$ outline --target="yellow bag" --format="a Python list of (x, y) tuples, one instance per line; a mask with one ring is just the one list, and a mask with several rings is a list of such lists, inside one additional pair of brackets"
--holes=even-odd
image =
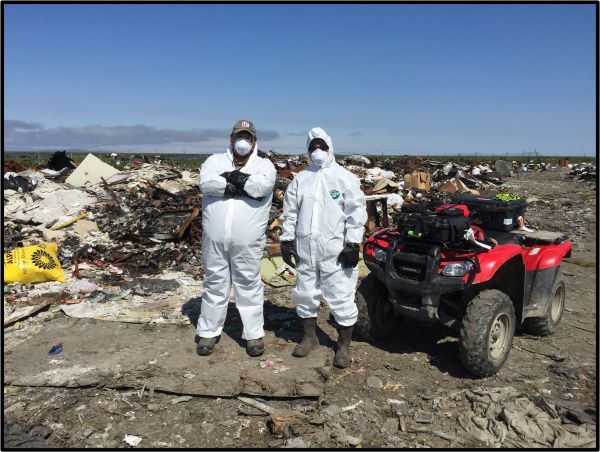
[(4, 253), (4, 283), (20, 282), (21, 283), (29, 283), (51, 281), (56, 281), (65, 282), (65, 276), (57, 257), (57, 252), (58, 248), (55, 242), (39, 244), (14, 249), (9, 253)]

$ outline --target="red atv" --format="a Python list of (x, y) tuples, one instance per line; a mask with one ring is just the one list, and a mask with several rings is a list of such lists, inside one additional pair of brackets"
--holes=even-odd
[(460, 331), (460, 359), (467, 370), (479, 378), (495, 374), (507, 359), (512, 345), (517, 319), (530, 334), (548, 335), (554, 332), (562, 317), (565, 301), (565, 285), (559, 269), (561, 260), (571, 254), (572, 244), (564, 234), (541, 231), (528, 232), (513, 228), (512, 222), (524, 213), (524, 204), (504, 203), (480, 196), (479, 200), (461, 199), (465, 204), (441, 206), (432, 211), (406, 212), (400, 215), (396, 227), (380, 230), (370, 237), (364, 245), (364, 260), (371, 272), (360, 284), (356, 293), (356, 303), (359, 310), (357, 333), (369, 342), (388, 338), (398, 332), (398, 320), (404, 316), (443, 324)]

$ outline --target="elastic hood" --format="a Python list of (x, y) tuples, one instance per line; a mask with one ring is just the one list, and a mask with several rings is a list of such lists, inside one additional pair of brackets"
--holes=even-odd
[[(324, 167), (331, 165), (332, 161), (335, 161), (334, 155), (334, 151), (331, 138), (321, 127), (316, 127), (311, 129), (308, 133), (306, 145), (307, 148), (312, 140), (316, 138), (320, 138), (325, 141), (329, 148), (329, 161), (322, 166)], [(310, 152), (307, 151), (307, 153), (310, 164), (316, 166), (312, 160), (310, 156)]]

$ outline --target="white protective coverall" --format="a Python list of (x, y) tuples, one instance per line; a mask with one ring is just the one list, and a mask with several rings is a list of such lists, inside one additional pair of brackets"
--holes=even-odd
[(225, 321), (231, 284), (233, 285), (237, 306), (243, 325), (242, 338), (248, 340), (258, 339), (264, 336), (263, 317), (264, 288), (260, 275), (260, 268), (265, 242), (265, 235), (272, 199), (272, 193), (276, 178), (276, 170), (270, 160), (257, 156), (258, 146), (255, 144), (252, 154), (240, 171), (251, 175), (245, 183), (244, 190), (251, 196), (264, 198), (256, 201), (245, 196), (223, 197), (227, 181), (220, 174), (235, 170), (232, 152), (228, 147), (226, 153), (212, 155), (202, 164), (199, 180), (200, 189), (203, 195), (202, 202), (202, 213), (203, 231), (202, 250), (205, 275), (204, 288), (205, 292), (202, 298), (201, 313), (197, 325), (197, 335), (206, 338), (214, 337), (220, 335)]
[(314, 128), (309, 131), (307, 145), (315, 138), (322, 138), (329, 147), (329, 160), (321, 167), (315, 165), (309, 156), (309, 167), (296, 175), (286, 192), (283, 207), (284, 222), (280, 241), (295, 240), (299, 260), (296, 264), (297, 274), (296, 286), (292, 293), (292, 299), (296, 306), (298, 315), (302, 318), (309, 318), (318, 316), (321, 294), (327, 302), (337, 323), (342, 326), (350, 326), (356, 323), (358, 312), (354, 299), (358, 276), (358, 268), (343, 268), (336, 260), (346, 243), (361, 243), (367, 218), (365, 197), (360, 188), (359, 179), (335, 161), (331, 139), (322, 128)]

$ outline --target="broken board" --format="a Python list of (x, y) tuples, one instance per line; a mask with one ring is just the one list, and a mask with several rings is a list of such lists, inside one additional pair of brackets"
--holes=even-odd
[(86, 157), (70, 175), (65, 181), (68, 184), (78, 187), (82, 187), (87, 185), (91, 185), (102, 182), (102, 178), (108, 179), (121, 171), (104, 162), (100, 159), (92, 154), (88, 154)]
[[(134, 324), (86, 319), (59, 318), (52, 321), (39, 333), (4, 353), (4, 384), (23, 386), (83, 387), (90, 386), (117, 388), (153, 389), (165, 392), (203, 396), (231, 397), (240, 394), (257, 395), (265, 397), (319, 397), (322, 393), (329, 349), (321, 345), (306, 358), (297, 358), (290, 356), (295, 343), (276, 336), (274, 332), (266, 331), (265, 341), (266, 351), (262, 357), (252, 358), (245, 353), (245, 341), (224, 332), (212, 355), (201, 357), (196, 354), (194, 341), (195, 331), (192, 325), (148, 324)], [(276, 365), (290, 367), (287, 371), (275, 373), (273, 369), (260, 368), (260, 361), (283, 359)], [(60, 342), (64, 350), (58, 355), (48, 355), (48, 350)]]

